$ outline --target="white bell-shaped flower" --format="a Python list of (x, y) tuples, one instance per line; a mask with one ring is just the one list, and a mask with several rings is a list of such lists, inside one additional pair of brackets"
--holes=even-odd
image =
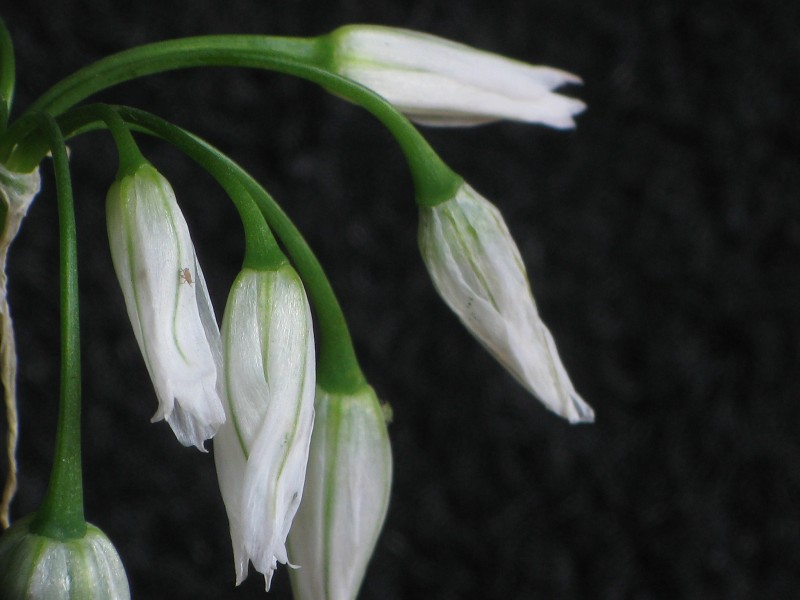
[(226, 423), (215, 438), (214, 452), (219, 484), (228, 515), (238, 585), (247, 576), (249, 560), (264, 576), (268, 590), (277, 562), (288, 563), (286, 539), (302, 497), (314, 417), (315, 371), (315, 350), (310, 308), (298, 274), (287, 264), (276, 270), (243, 269), (235, 281), (229, 296), (222, 327)]
[(554, 93), (554, 89), (566, 84), (582, 82), (578, 76), (554, 68), (531, 65), (435, 36), (409, 30), (371, 25), (351, 25), (337, 29), (329, 35), (332, 41), (331, 69), (375, 91), (415, 122), (435, 126), (469, 126), (504, 119), (543, 124), (562, 130), (575, 127), (573, 117), (585, 109), (585, 104), (579, 100)]
[(107, 196), (107, 225), (113, 264), (120, 284), (133, 330), (155, 388), (159, 405), (152, 421), (166, 419), (180, 442), (204, 450), (204, 441), (214, 436), (225, 416), (217, 386), (220, 352), (219, 331), (203, 275), (198, 263), (187, 225), (169, 183), (152, 165), (144, 163), (135, 172), (124, 176), (113, 184)]
[(333, 394), (317, 388), (315, 420), (303, 499), (289, 535), (289, 553), (291, 561), (300, 567), (290, 573), (294, 597), (298, 600), (355, 600), (386, 515), (391, 487), (392, 459), (384, 413), (372, 388), (366, 385), (355, 394)]
[(130, 600), (130, 593), (126, 574), (118, 553), (106, 535), (98, 528), (88, 523), (84, 537), (61, 540), (37, 534), (29, 530), (34, 516), (30, 515), (14, 523), (0, 538), (0, 599), (89, 600)]
[(548, 408), (573, 423), (594, 421), (594, 412), (575, 391), (558, 354), (553, 337), (539, 316), (520, 254), (501, 215), (496, 207), (464, 182), (453, 198), (435, 206), (420, 208), (419, 244), (423, 258), (437, 290), (466, 327), (513, 376)]

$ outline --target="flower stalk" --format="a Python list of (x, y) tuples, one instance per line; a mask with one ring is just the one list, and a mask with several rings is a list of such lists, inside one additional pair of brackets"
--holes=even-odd
[(52, 87), (0, 137), (0, 160), (21, 169), (37, 156), (28, 154), (26, 138), (36, 128), (30, 116), (40, 110), (59, 115), (82, 100), (108, 87), (147, 75), (185, 68), (204, 66), (225, 66), (257, 68), (275, 71), (306, 79), (365, 108), (386, 126), (399, 143), (411, 170), (418, 200), (428, 204), (434, 204), (450, 198), (461, 183), (461, 178), (450, 170), (406, 117), (377, 93), (327, 69), (332, 48), (327, 35), (316, 38), (290, 38), (265, 36), (226, 35), (187, 38), (144, 45), (112, 55), (78, 71)]
[(81, 455), (81, 423), (80, 337), (76, 229), (69, 165), (63, 136), (54, 118), (44, 114), (38, 121), (50, 142), (55, 172), (58, 203), (60, 250), (60, 296), (61, 370), (59, 410), (54, 463), (48, 488), (42, 505), (31, 525), (31, 531), (45, 536), (63, 540), (83, 537), (86, 531), (86, 523), (84, 518)]

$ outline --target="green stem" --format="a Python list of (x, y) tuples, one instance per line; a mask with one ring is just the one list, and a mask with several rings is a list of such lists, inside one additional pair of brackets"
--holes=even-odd
[(0, 134), (5, 131), (12, 105), (15, 83), (15, 61), (12, 41), (4, 21), (0, 16)]
[(58, 202), (60, 248), (61, 364), (60, 400), (53, 469), (44, 501), (31, 526), (31, 530), (45, 536), (61, 539), (80, 538), (85, 534), (86, 524), (84, 519), (81, 459), (81, 395), (79, 309), (76, 230), (69, 165), (63, 136), (54, 119), (48, 115), (42, 115), (40, 125), (50, 141), (54, 165)]
[(99, 105), (98, 110), (100, 118), (104, 121), (114, 140), (119, 156), (119, 167), (117, 175), (117, 179), (133, 175), (138, 168), (147, 163), (124, 120), (111, 107), (103, 105)]
[[(261, 36), (206, 36), (159, 42), (138, 47), (110, 56), (76, 72), (51, 88), (25, 114), (44, 111), (57, 115), (89, 96), (108, 87), (142, 76), (183, 68), (205, 66), (233, 66), (258, 68), (277, 71), (309, 80), (364, 107), (383, 123), (399, 142), (411, 169), (418, 201), (422, 205), (433, 205), (451, 198), (462, 179), (448, 168), (409, 121), (382, 97), (362, 86), (325, 68), (330, 54), (330, 39), (326, 36), (305, 39)], [(12, 150), (33, 129), (29, 121), (20, 118), (0, 139), (0, 161), (5, 162)]]
[[(243, 266), (255, 269), (275, 269), (285, 264), (286, 260), (265, 220), (254, 201), (235, 176), (231, 174), (225, 163), (205, 154), (198, 159), (200, 163), (221, 185), (235, 204), (242, 220), (245, 236), (245, 253)], [(140, 166), (147, 163), (136, 144), (126, 123), (115, 109), (108, 105), (95, 105), (86, 109), (88, 113), (94, 112), (97, 118), (103, 120), (113, 135), (120, 157), (120, 167), (117, 179), (133, 175)]]

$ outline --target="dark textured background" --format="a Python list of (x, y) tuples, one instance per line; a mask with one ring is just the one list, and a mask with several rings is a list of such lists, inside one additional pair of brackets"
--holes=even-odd
[[(796, 112), (800, 82), (799, 3), (789, 1), (415, 1), (179, 2), (7, 1), (1, 7), (18, 49), (18, 111), (61, 77), (115, 50), (180, 35), (235, 32), (312, 35), (349, 22), (373, 22), (420, 29), (528, 61), (560, 67), (582, 75), (586, 85), (570, 90), (590, 105), (574, 133), (505, 123), (468, 130), (425, 130), (433, 145), (450, 164), (503, 211), (524, 255), (541, 313), (552, 330), (576, 386), (598, 412), (596, 425), (572, 427), (542, 409), (469, 337), (435, 294), (416, 251), (416, 219), (410, 180), (394, 141), (368, 114), (303, 82), (272, 74), (220, 69), (175, 73), (121, 86), (100, 98), (149, 109), (206, 137), (246, 165), (283, 203), (317, 250), (343, 303), (365, 371), (380, 395), (395, 408), (391, 429), (396, 473), (389, 516), (360, 597), (366, 599), (763, 599), (800, 597), (800, 374), (800, 292), (798, 194), (800, 187), (800, 127)], [(148, 424), (157, 404), (127, 320), (106, 247), (102, 201), (115, 172), (113, 146), (98, 132), (71, 143), (80, 240), (85, 412), (86, 515), (112, 538), (127, 566), (134, 598), (264, 598), (259, 575), (235, 590), (225, 514), (216, 486), (212, 458), (178, 446), (166, 424)], [(13, 512), (17, 517), (35, 510), (47, 484), (57, 395), (57, 240), (52, 178), (46, 165), (43, 190), (10, 254), (10, 294), (20, 349), (21, 481)], [(243, 244), (235, 213), (206, 175), (162, 145), (141, 141), (147, 155), (172, 180), (189, 221), (220, 316)], [(270, 598), (289, 598), (288, 579), (280, 568)]]

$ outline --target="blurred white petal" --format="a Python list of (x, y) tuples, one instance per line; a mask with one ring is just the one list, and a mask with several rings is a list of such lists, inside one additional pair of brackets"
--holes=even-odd
[(421, 124), (439, 126), (468, 126), (504, 119), (543, 124), (560, 129), (574, 128), (574, 117), (585, 109), (584, 102), (552, 92), (561, 85), (581, 83), (580, 78), (570, 73), (549, 67), (534, 66), (424, 33), (395, 28), (364, 25), (350, 25), (332, 32), (333, 52), (332, 66), (335, 71), (377, 92), (410, 118)]

